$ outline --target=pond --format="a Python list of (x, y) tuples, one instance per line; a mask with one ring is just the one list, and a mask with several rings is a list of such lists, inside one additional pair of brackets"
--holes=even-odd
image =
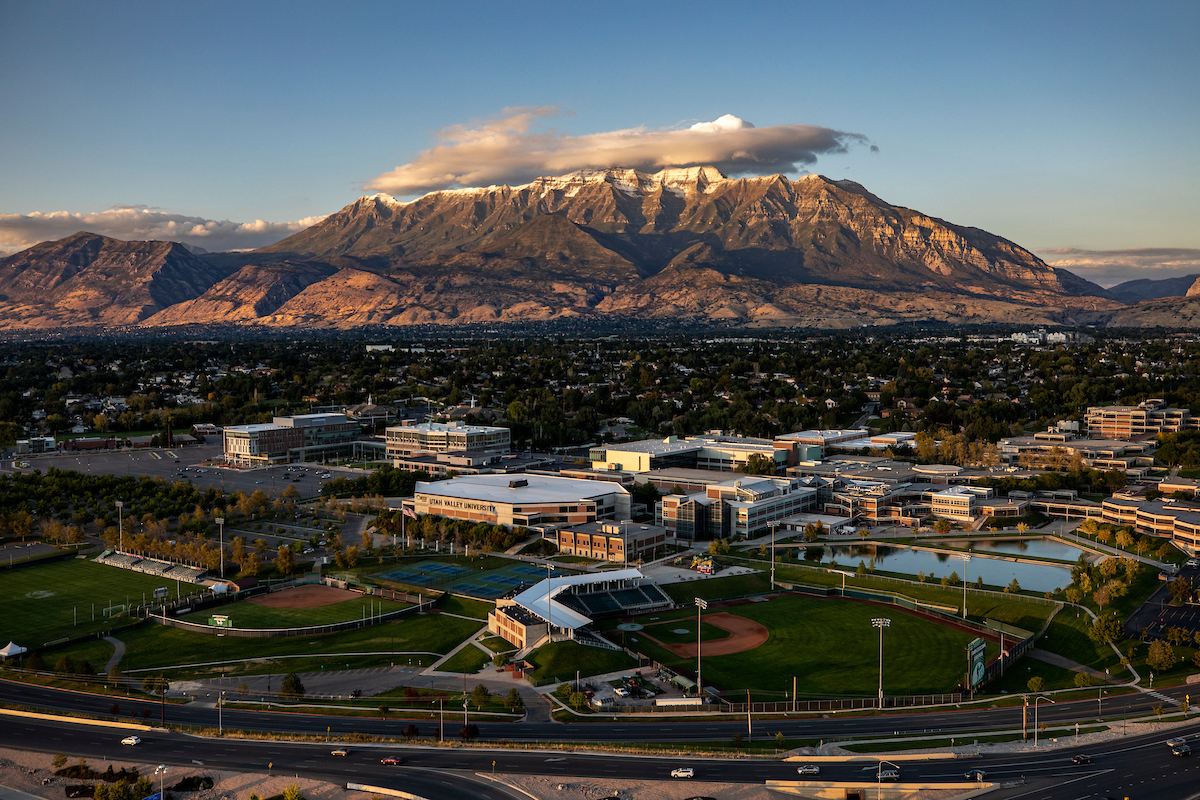
[(1004, 587), (1015, 578), (1023, 589), (1044, 592), (1066, 587), (1071, 581), (1069, 567), (1010, 561), (994, 558), (974, 557), (965, 565), (961, 556), (929, 551), (870, 544), (806, 546), (804, 557), (806, 561), (829, 564), (835, 561), (840, 567), (854, 570), (861, 560), (869, 568), (873, 562), (878, 570), (915, 575), (923, 571), (933, 582), (956, 572), (961, 580), (965, 568), (967, 580), (972, 583), (980, 576), (987, 585)]
[(1074, 562), (1087, 551), (1064, 543), (1041, 538), (1019, 540), (1005, 539), (973, 540), (945, 540), (943, 544), (955, 548), (1000, 553), (1021, 557), (1057, 559)]

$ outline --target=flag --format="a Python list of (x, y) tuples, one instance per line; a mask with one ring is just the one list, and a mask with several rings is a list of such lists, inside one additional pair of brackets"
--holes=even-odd
[(409, 518), (417, 519), (417, 514), (411, 509), (407, 507), (403, 507), (402, 511), (404, 516), (411, 517)]

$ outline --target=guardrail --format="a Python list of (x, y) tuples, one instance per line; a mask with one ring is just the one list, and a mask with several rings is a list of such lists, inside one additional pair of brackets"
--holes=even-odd
[(432, 600), (422, 604), (374, 616), (323, 625), (297, 628), (273, 628), (259, 629), (219, 627), (182, 620), (165, 616), (152, 614), (149, 618), (153, 621), (166, 626), (216, 636), (229, 636), (239, 638), (282, 638), (313, 635), (357, 629), (428, 611), (436, 605)]

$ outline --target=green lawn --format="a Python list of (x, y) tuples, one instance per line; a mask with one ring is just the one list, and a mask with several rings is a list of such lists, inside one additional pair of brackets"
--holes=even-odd
[(492, 656), (472, 645), (468, 645), (438, 667), (438, 671), (473, 674), (477, 673), (486, 665), (490, 665)]
[(440, 599), (437, 605), (438, 609), (443, 613), (460, 615), (486, 621), (490, 611), (496, 607), (494, 603), (446, 594)]
[[(224, 667), (224, 674), (375, 667), (408, 662), (411, 657), (414, 664), (429, 665), (437, 656), (408, 656), (412, 653), (444, 654), (480, 628), (477, 622), (438, 615), (420, 615), (398, 621), (350, 631), (322, 635), (266, 639), (208, 635), (152, 624), (118, 635), (128, 649), (119, 667), (124, 671), (147, 669), (165, 669), (175, 678), (191, 675), (214, 674), (223, 671), (215, 666), (193, 667), (189, 665), (256, 659)], [(55, 652), (55, 656), (65, 653), (75, 658), (76, 648), (93, 647), (93, 642)], [(368, 655), (343, 655), (363, 652)]]
[(492, 636), (482, 640), (480, 643), (486, 647), (494, 653), (510, 652), (516, 649), (511, 643), (499, 636)]
[(558, 642), (540, 647), (526, 659), (536, 666), (530, 677), (531, 683), (537, 685), (574, 678), (577, 669), (581, 677), (620, 671), (636, 669), (637, 664), (631, 657), (621, 652), (580, 645), (574, 642)]
[[(705, 683), (735, 694), (750, 689), (758, 700), (783, 700), (795, 675), (799, 680), (802, 697), (874, 696), (878, 683), (878, 634), (870, 619), (886, 614), (892, 625), (884, 634), (884, 691), (891, 694), (915, 694), (951, 692), (960, 681), (965, 669), (965, 646), (975, 637), (895, 610), (884, 612), (877, 606), (837, 600), (824, 600), (791, 595), (765, 602), (722, 610), (763, 623), (771, 632), (770, 640), (756, 649), (736, 654), (707, 657), (702, 661)], [(640, 641), (630, 647), (662, 662), (695, 672), (695, 659), (681, 659), (634, 634)], [(998, 647), (989, 642), (989, 659)]]
[(330, 605), (304, 609), (293, 609), (271, 608), (244, 601), (222, 606), (207, 613), (217, 613), (229, 616), (233, 627), (240, 628), (281, 628), (315, 626), (363, 618), (372, 614), (388, 613), (408, 607), (413, 604), (364, 597), (363, 599), (353, 599)]
[[(5, 572), (0, 580), (0, 605), (5, 611), (0, 617), (0, 638), (6, 643), (11, 640), (26, 647), (37, 648), (50, 641), (106, 630), (128, 621), (128, 617), (105, 618), (101, 612), (111, 605), (142, 602), (143, 596), (152, 599), (154, 589), (167, 585), (174, 598), (177, 587), (173, 580), (95, 563), (87, 559), (72, 559), (18, 568)], [(178, 587), (184, 595), (200, 591), (202, 587), (182, 582)]]
[[(676, 622), (658, 624), (644, 628), (645, 633), (666, 644), (687, 643), (692, 643), (696, 641), (696, 634), (694, 614), (690, 614)], [(729, 637), (729, 632), (705, 622), (701, 623), (701, 635), (703, 641), (710, 641)], [(677, 630), (687, 629), (687, 633), (679, 634), (673, 632)]]

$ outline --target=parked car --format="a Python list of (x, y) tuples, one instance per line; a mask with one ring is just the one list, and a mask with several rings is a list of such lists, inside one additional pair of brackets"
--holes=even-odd
[(1088, 764), (1092, 763), (1092, 759), (1089, 755), (1083, 754), (1078, 754), (1071, 759), (1072, 763), (1077, 765), (1082, 764)]
[(121, 740), (121, 744), (124, 745), (134, 746), (140, 744), (142, 740), (137, 736), (131, 736), (126, 737)]
[(630, 697), (630, 691), (623, 687), (618, 687), (614, 689), (614, 694), (620, 697)]
[(694, 778), (694, 772), (693, 768), (687, 767), (685, 768), (676, 768), (671, 773), (672, 778)]
[(339, 748), (340, 749), (335, 749), (331, 751), (331, 755), (335, 756), (339, 756), (343, 757), (348, 755), (348, 750)]
[(816, 775), (820, 773), (820, 766), (813, 764), (807, 764), (798, 768), (797, 773), (803, 775)]

